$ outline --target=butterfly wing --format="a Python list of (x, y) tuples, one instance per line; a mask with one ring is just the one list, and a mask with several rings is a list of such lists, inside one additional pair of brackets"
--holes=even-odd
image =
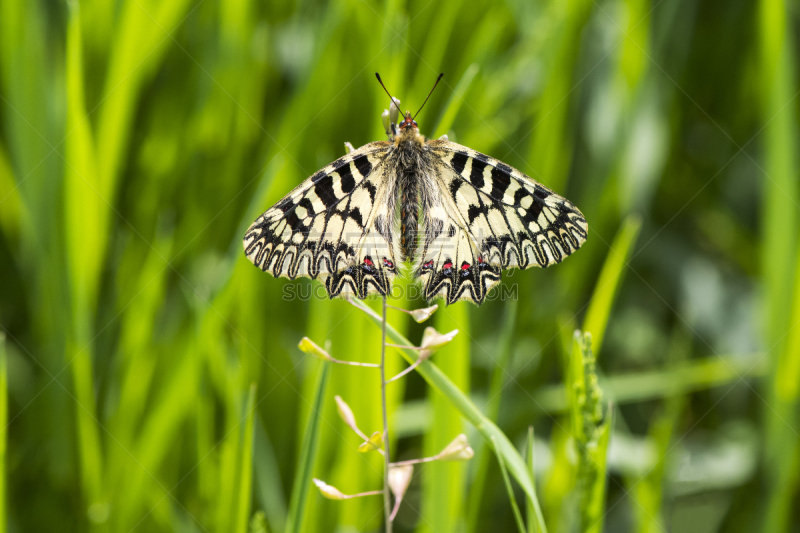
[[(587, 238), (588, 226), (583, 214), (569, 201), (504, 163), (453, 142), (437, 140), (425, 144), (437, 158), (435, 182), (439, 190), (439, 207), (423, 213), (426, 230), (418, 271), (425, 284), (428, 299), (441, 293), (450, 304), (459, 299), (469, 299), (481, 304), (491, 286), (499, 282), (501, 269), (544, 267), (560, 262), (579, 248)], [(426, 229), (430, 223), (433, 231)], [(441, 234), (436, 230), (441, 225)]]
[(245, 254), (255, 265), (277, 277), (304, 277), (317, 278), (324, 283), (330, 298), (350, 293), (364, 299), (370, 293), (388, 294), (396, 270), (389, 215), (381, 211), (387, 204), (387, 193), (385, 159), (390, 147), (388, 142), (375, 142), (366, 145), (335, 161), (314, 174), (257, 219), (246, 232), (244, 239)]

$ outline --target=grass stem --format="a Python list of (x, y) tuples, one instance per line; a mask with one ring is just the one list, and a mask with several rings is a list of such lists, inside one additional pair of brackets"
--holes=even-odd
[(387, 302), (386, 295), (382, 299), (382, 319), (381, 352), (380, 370), (381, 376), (381, 394), (383, 429), (383, 436), (385, 452), (384, 457), (384, 488), (383, 486), (385, 525), (386, 533), (391, 533), (392, 529), (392, 522), (389, 481), (388, 479), (390, 466), (390, 450), (388, 428), (388, 423), (386, 393), (386, 385), (385, 358), (386, 350)]

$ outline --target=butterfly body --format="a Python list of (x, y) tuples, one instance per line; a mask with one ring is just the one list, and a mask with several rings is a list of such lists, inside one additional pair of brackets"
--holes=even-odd
[(502, 269), (545, 267), (559, 262), (579, 248), (586, 238), (588, 227), (582, 214), (573, 204), (510, 166), (471, 149), (445, 140), (425, 140), (409, 112), (399, 126), (387, 132), (390, 140), (370, 143), (335, 161), (306, 180), (253, 223), (244, 237), (245, 254), (256, 266), (277, 276), (293, 278), (302, 276), (320, 279), (331, 297), (352, 294), (362, 299), (373, 293), (388, 295), (399, 265), (410, 264), (410, 275), (422, 282), (425, 299), (443, 297), (449, 304), (464, 298), (480, 304), (493, 286), (500, 282)]
[(420, 204), (424, 202), (420, 195), (431, 187), (418, 183), (429, 175), (433, 166), (430, 155), (426, 152), (424, 136), (420, 134), (416, 124), (407, 112), (405, 121), (401, 123), (399, 135), (394, 136), (393, 145), (388, 155), (390, 165), (396, 169), (394, 187), (390, 187), (390, 197), (399, 196), (400, 208), (400, 219), (401, 249), (404, 260), (413, 258), (416, 249)]

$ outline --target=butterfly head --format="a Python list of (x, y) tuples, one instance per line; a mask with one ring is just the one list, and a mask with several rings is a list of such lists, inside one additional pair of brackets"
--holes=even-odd
[(410, 111), (406, 111), (404, 119), (399, 125), (399, 129), (403, 130), (407, 128), (418, 129), (418, 125), (411, 115)]

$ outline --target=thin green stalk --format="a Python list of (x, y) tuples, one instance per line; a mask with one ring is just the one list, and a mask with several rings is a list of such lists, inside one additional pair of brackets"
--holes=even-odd
[[(526, 533), (526, 527), (514, 495), (513, 489), (502, 455), (498, 453), (497, 456), (505, 486), (507, 491), (517, 526), (520, 533)], [(493, 437), (492, 442), (496, 444)]]
[(317, 453), (319, 440), (318, 436), (323, 404), (327, 388), (331, 365), (324, 362), (319, 371), (315, 396), (311, 409), (309, 413), (300, 453), (299, 462), (294, 480), (289, 513), (285, 529), (286, 533), (299, 533), (302, 529), (302, 524), (305, 513), (307, 497), (312, 477), (312, 472)]
[(5, 533), (6, 529), (6, 510), (5, 506), (6, 496), (6, 471), (5, 467), (6, 461), (7, 433), (7, 421), (8, 417), (7, 412), (7, 372), (5, 342), (5, 335), (0, 332), (0, 533)]
[(239, 501), (236, 526), (235, 530), (239, 533), (247, 533), (250, 512), (251, 508), (252, 490), (253, 462), (255, 400), (256, 392), (256, 384), (252, 383), (250, 388), (247, 401), (245, 413), (246, 422), (242, 444), (239, 485)]
[[(516, 323), (517, 300), (507, 302), (504, 316), (502, 322), (503, 328), (499, 335), (496, 359), (494, 363), (489, 391), (489, 400), (485, 409), (487, 418), (497, 421), (502, 397), (502, 391), (506, 383), (507, 368), (510, 357), (513, 337)], [(489, 470), (489, 456), (488, 450), (484, 449), (476, 449), (475, 472), (471, 485), (467, 509), (467, 532), (475, 533), (478, 529), (481, 502), (483, 501), (487, 475)]]
[[(528, 497), (526, 500), (526, 514), (528, 521), (528, 533), (547, 533), (546, 527), (539, 502), (537, 497), (532, 498)], [(529, 426), (526, 445), (526, 461), (529, 474), (535, 485), (534, 429), (533, 426)]]
[(385, 295), (382, 300), (382, 329), (381, 352), (380, 370), (381, 374), (381, 393), (383, 428), (383, 438), (385, 450), (384, 459), (384, 483), (383, 490), (386, 533), (391, 533), (392, 529), (392, 522), (390, 516), (391, 508), (389, 484), (388, 480), (390, 464), (390, 450), (388, 428), (388, 422), (386, 402), (386, 387), (385, 364), (387, 313), (387, 300)]

